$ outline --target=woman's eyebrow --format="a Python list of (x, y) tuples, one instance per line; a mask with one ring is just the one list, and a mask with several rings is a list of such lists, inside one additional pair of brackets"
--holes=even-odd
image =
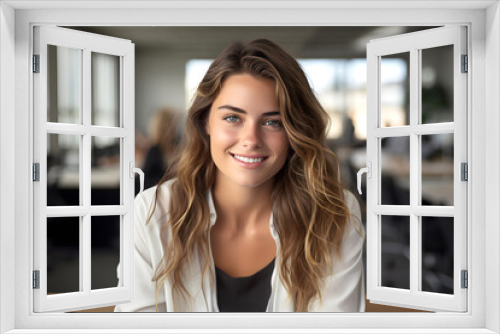
[[(229, 105), (222, 105), (217, 108), (218, 110), (221, 109), (228, 109), (235, 112), (239, 113), (246, 114), (246, 111), (240, 108)], [(263, 113), (262, 116), (269, 116), (278, 115), (281, 113), (278, 111), (271, 111), (269, 112)]]

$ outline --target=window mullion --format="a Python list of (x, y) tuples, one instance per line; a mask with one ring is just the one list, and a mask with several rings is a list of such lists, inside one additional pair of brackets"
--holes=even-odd
[(85, 224), (84, 220), (85, 216), (80, 216), (79, 223), (79, 291), (85, 291), (85, 277), (83, 276), (85, 272), (85, 268), (84, 264), (85, 258), (85, 246), (84, 248), (85, 240), (84, 235), (85, 233), (84, 228)]
[(410, 225), (410, 289), (411, 293), (416, 293), (418, 289), (420, 273), (420, 266), (421, 250), (419, 242), (419, 218), (413, 211), (418, 204), (418, 196), (420, 187), (419, 172), (420, 174), (419, 148), (419, 136), (414, 133), (414, 129), (418, 124), (419, 111), (420, 73), (420, 63), (419, 50), (413, 47), (410, 51), (410, 62), (409, 66), (410, 70), (410, 108), (409, 113), (411, 133), (410, 134)]
[(450, 133), (454, 133), (454, 126), (455, 128), (454, 122), (444, 122), (446, 123), (426, 124), (421, 124), (417, 125), (412, 129), (415, 134), (422, 135), (446, 134)]
[(91, 288), (91, 230), (91, 218), (90, 214), (86, 214), (82, 219), (82, 223), (80, 231), (80, 256), (81, 260), (80, 265), (80, 281), (83, 286), (82, 292), (90, 294)]
[(90, 294), (91, 288), (91, 217), (90, 213), (91, 201), (91, 134), (90, 134), (91, 118), (91, 53), (89, 48), (83, 49), (82, 74), (82, 124), (87, 130), (83, 137), (82, 159), (81, 161), (82, 177), (81, 182), (82, 186), (83, 200), (83, 206), (89, 210), (83, 215), (80, 239), (80, 279), (83, 285), (83, 291)]
[[(125, 137), (120, 139), (121, 144), (120, 147), (120, 156), (121, 160), (120, 165), (120, 204), (123, 206), (128, 207), (128, 196), (133, 193), (133, 190), (129, 188), (131, 184), (130, 182), (125, 182), (126, 178), (131, 176), (130, 174), (124, 170), (130, 168), (127, 145), (129, 138)], [(125, 232), (129, 230), (124, 223), (124, 216), (120, 215), (120, 247), (119, 251), (120, 263), (126, 265), (119, 265), (119, 277), (124, 278), (119, 282), (119, 286), (124, 286), (124, 282), (126, 283), (129, 277), (125, 274), (128, 267), (128, 262), (124, 252), (125, 238)], [(120, 80), (119, 85), (119, 127), (125, 131), (127, 131), (125, 124), (129, 120), (129, 115), (124, 111), (125, 107), (124, 98), (124, 80)], [(124, 63), (124, 58), (123, 56), (119, 58), (120, 60), (120, 78), (125, 78)], [(135, 121), (135, 117), (132, 117), (132, 121)]]
[(412, 213), (419, 216), (438, 217), (454, 217), (455, 214), (453, 206), (420, 206), (413, 208), (409, 206), (385, 205), (378, 205), (373, 207), (372, 213), (378, 215), (385, 215), (408, 216)]

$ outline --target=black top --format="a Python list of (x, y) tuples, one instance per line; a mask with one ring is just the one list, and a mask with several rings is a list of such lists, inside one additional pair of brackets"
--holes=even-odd
[[(145, 159), (143, 168), (144, 176), (144, 189), (146, 189), (155, 186), (160, 181), (164, 174), (167, 168), (167, 163), (166, 158), (158, 145), (153, 145), (148, 151)], [(136, 187), (136, 191), (140, 188)]]
[(220, 312), (265, 312), (266, 310), (271, 291), (271, 277), (273, 272), (275, 259), (273, 259), (267, 266), (254, 274), (246, 277), (238, 277), (234, 278), (228, 275), (216, 266), (215, 268), (216, 274), (217, 297), (218, 305)]

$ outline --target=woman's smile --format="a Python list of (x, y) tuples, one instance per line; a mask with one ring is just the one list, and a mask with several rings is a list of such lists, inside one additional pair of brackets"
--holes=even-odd
[(250, 157), (241, 155), (231, 154), (231, 155), (235, 160), (238, 164), (244, 168), (251, 169), (255, 169), (261, 166), (265, 161), (268, 157), (266, 156), (254, 157)]

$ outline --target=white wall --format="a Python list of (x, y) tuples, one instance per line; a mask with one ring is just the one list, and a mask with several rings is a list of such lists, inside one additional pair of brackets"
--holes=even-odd
[(13, 240), (15, 215), (14, 195), (15, 191), (15, 151), (13, 145), (15, 122), (14, 102), (15, 90), (14, 80), (15, 62), (15, 14), (13, 8), (0, 1), (0, 42), (2, 46), (0, 50), (0, 164), (0, 257), (0, 270), (1, 274), (0, 279), (0, 333), (14, 328), (14, 308), (12, 304), (14, 297), (14, 257), (3, 254), (14, 254), (15, 249)]
[(499, 173), (500, 155), (500, 137), (499, 133), (500, 125), (500, 118), (499, 114), (500, 106), (500, 95), (498, 91), (500, 78), (500, 65), (499, 61), (500, 53), (500, 5), (496, 3), (487, 9), (486, 16), (486, 86), (486, 139), (485, 148), (486, 152), (485, 157), (485, 175), (487, 175), (486, 190), (486, 216), (488, 220), (497, 223), (491, 224), (487, 224), (486, 237), (487, 249), (492, 249), (494, 254), (496, 254), (496, 262), (487, 264), (485, 277), (486, 283), (486, 295), (487, 305), (493, 305), (495, 306), (486, 308), (486, 328), (495, 331), (496, 333), (500, 332), (500, 310), (498, 302), (500, 299), (500, 286), (498, 280), (500, 273), (500, 248), (497, 241), (500, 230), (498, 222), (500, 221), (500, 177)]

